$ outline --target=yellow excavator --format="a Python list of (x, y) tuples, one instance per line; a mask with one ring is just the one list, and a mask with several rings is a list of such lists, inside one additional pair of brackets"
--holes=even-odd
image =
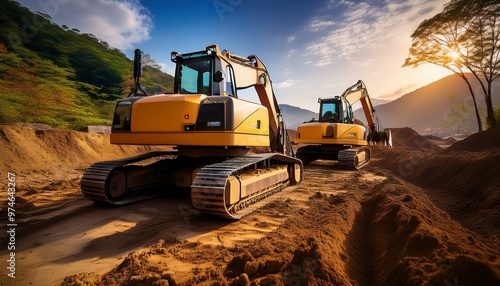
[[(110, 138), (111, 144), (152, 145), (168, 145), (174, 147), (169, 151), (152, 152), (118, 160), (95, 163), (85, 171), (81, 181), (81, 190), (86, 198), (98, 202), (113, 205), (121, 205), (186, 188), (190, 189), (193, 207), (205, 213), (227, 218), (238, 219), (251, 211), (253, 204), (286, 188), (297, 185), (303, 180), (303, 164), (294, 155), (274, 93), (268, 71), (257, 56), (242, 57), (225, 50), (221, 51), (217, 45), (209, 45), (204, 50), (182, 54), (173, 51), (170, 58), (176, 65), (173, 94), (150, 95), (140, 86), (142, 52), (136, 49), (134, 57), (135, 90), (126, 98), (119, 101), (115, 110)], [(261, 103), (252, 102), (237, 97), (240, 90), (253, 87)]]
[[(356, 84), (346, 89), (341, 96), (337, 96), (332, 98), (319, 99), (320, 108), (318, 121), (314, 120), (303, 124), (298, 127), (296, 138), (293, 143), (298, 145), (296, 156), (305, 163), (309, 163), (318, 159), (333, 160), (337, 160), (340, 167), (348, 169), (358, 169), (367, 164), (371, 156), (371, 151), (367, 145), (379, 145), (392, 146), (392, 138), (390, 130), (381, 131), (379, 125), (380, 125), (365, 85), (360, 79)], [(360, 100), (368, 125), (367, 129), (362, 122), (354, 118), (353, 114), (352, 105)]]

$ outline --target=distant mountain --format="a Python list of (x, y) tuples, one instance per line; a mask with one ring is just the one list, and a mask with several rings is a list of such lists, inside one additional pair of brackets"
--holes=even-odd
[(373, 106), (376, 106), (384, 104), (391, 102), (391, 100), (382, 99), (372, 98), (371, 99)]
[[(285, 104), (279, 104), (280, 109), (283, 115), (283, 118), (285, 122), (287, 129), (295, 129), (301, 124), (314, 118), (318, 119), (318, 113), (308, 110), (293, 106)], [(319, 109), (319, 104), (318, 107)]]
[[(404, 95), (397, 99), (388, 103), (380, 105), (375, 108), (378, 117), (381, 123), (384, 128), (410, 127), (422, 134), (452, 135), (453, 130), (443, 130), (441, 126), (443, 121), (452, 113), (459, 111), (453, 109), (453, 104), (463, 104), (467, 109), (471, 119), (460, 123), (460, 132), (477, 132), (477, 123), (475, 119), (471, 97), (467, 86), (463, 79), (456, 75), (451, 75), (442, 79)], [(481, 89), (475, 78), (469, 74), (469, 78), (475, 92), (479, 109), (484, 111), (484, 100)], [(355, 110), (355, 117), (359, 118), (364, 121), (365, 117), (361, 110)], [(500, 93), (493, 94), (493, 104), (497, 103), (500, 99)], [(486, 117), (485, 111), (482, 115), (483, 125)]]
[[(76, 29), (71, 29), (65, 26), (60, 27), (52, 22), (50, 16), (42, 13), (33, 13), (15, 1), (2, 0), (0, 6), (0, 123), (27, 122), (45, 123), (59, 128), (84, 129), (87, 125), (110, 124), (116, 100), (125, 96), (129, 93), (134, 84), (132, 76), (132, 62), (119, 50), (111, 47), (104, 41), (91, 34), (82, 34)], [(157, 91), (171, 91), (173, 86), (173, 77), (153, 68), (145, 67), (142, 83), (151, 94)]]

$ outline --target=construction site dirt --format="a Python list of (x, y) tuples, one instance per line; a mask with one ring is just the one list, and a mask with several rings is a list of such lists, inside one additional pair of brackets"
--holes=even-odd
[[(8, 250), (9, 232), (1, 232), (1, 285), (447, 285), (500, 285), (500, 129), (493, 129), (472, 135), (461, 141), (421, 136), (410, 128), (392, 129), (394, 148), (372, 147), (372, 159), (366, 167), (356, 171), (339, 169), (334, 161), (319, 160), (305, 166), (304, 182), (292, 191), (277, 194), (274, 200), (236, 222), (204, 215), (192, 207), (189, 192), (165, 192), (164, 196), (119, 207), (102, 206), (84, 198), (80, 190), (80, 180), (84, 170), (94, 162), (115, 159), (156, 150), (165, 150), (165, 147), (123, 146), (109, 145), (109, 134), (88, 133), (65, 130), (38, 130), (28, 127), (0, 125), (0, 170), (4, 179), (0, 207), (0, 221), (7, 225), (10, 212), (15, 211), (16, 239), (15, 250)], [(15, 206), (9, 210), (7, 190), (7, 173), (16, 174)], [(15, 278), (9, 276), (9, 254), (15, 252)]]

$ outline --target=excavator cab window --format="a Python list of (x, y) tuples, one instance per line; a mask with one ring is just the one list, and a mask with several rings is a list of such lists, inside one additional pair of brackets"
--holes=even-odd
[(321, 104), (321, 108), (320, 112), (321, 114), (320, 118), (320, 122), (339, 122), (339, 107), (337, 103), (338, 102), (322, 102)]
[(236, 95), (234, 87), (234, 73), (232, 67), (228, 65), (226, 68), (226, 72), (227, 78), (225, 78), (225, 82), (226, 86), (225, 87), (225, 91), (227, 94), (227, 95), (236, 97)]
[(211, 88), (211, 83), (212, 59), (209, 57), (200, 57), (186, 60), (179, 64), (178, 69), (178, 89), (179, 93), (200, 94), (212, 95)]
[(344, 118), (344, 122), (347, 123), (354, 123), (354, 117), (352, 109), (352, 106), (348, 104), (348, 111), (347, 116), (348, 117)]
[(112, 133), (121, 132), (130, 132), (131, 125), (131, 121), (132, 107), (133, 103), (141, 99), (141, 97), (133, 97), (125, 99), (119, 102), (118, 103), (115, 109), (112, 126)]
[(352, 108), (350, 104), (346, 101), (342, 101), (342, 122), (345, 123), (353, 123), (353, 117)]
[(126, 130), (130, 130), (130, 122), (131, 108), (131, 104), (126, 104), (128, 105), (118, 105), (116, 108), (113, 120), (113, 128), (115, 129)]

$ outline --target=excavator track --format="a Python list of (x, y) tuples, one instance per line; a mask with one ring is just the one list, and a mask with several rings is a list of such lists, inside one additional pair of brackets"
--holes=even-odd
[(371, 151), (368, 147), (364, 146), (362, 147), (352, 148), (340, 150), (338, 154), (338, 163), (341, 168), (346, 169), (355, 170), (359, 169), (368, 163), (371, 157)]
[[(291, 185), (297, 185), (303, 180), (303, 169), (302, 162), (298, 159), (277, 153), (264, 153), (232, 158), (224, 161), (202, 165), (195, 173), (195, 177), (191, 184), (191, 197), (194, 208), (205, 213), (225, 218), (238, 219), (260, 207), (270, 200), (270, 196), (282, 191), (285, 193), (294, 189)], [(172, 176), (177, 167), (172, 159), (162, 159), (167, 156), (178, 156), (177, 151), (158, 151), (117, 160), (99, 162), (94, 164), (85, 171), (81, 181), (81, 190), (85, 197), (93, 201), (109, 205), (124, 205), (158, 196), (165, 192), (165, 186), (175, 186)], [(240, 192), (240, 197), (237, 201), (228, 203), (229, 195), (226, 188), (230, 179), (238, 178), (237, 181), (241, 183), (246, 175), (255, 191), (242, 197)], [(160, 159), (153, 163), (146, 162), (150, 159)], [(178, 164), (187, 162), (184, 160), (179, 160)], [(141, 161), (148, 163), (142, 166)]]
[(365, 166), (369, 161), (371, 157), (371, 153), (369, 148), (365, 146), (358, 147), (354, 147), (343, 149), (339, 149), (334, 147), (330, 149), (322, 149), (323, 146), (319, 145), (306, 145), (298, 148), (297, 153), (297, 157), (302, 160), (306, 164), (312, 162), (318, 159), (330, 160), (334, 160), (338, 161), (337, 166), (343, 169), (356, 170), (361, 168)]
[[(290, 186), (296, 185), (302, 181), (303, 175), (303, 171), (302, 162), (298, 159), (280, 154), (272, 153), (258, 154), (232, 158), (225, 161), (205, 166), (197, 172), (191, 187), (191, 196), (194, 207), (202, 212), (225, 218), (234, 219), (239, 219), (267, 202), (267, 198), (276, 193), (288, 188), (286, 192), (293, 190)], [(288, 169), (293, 168), (300, 167), (300, 178), (295, 179), (289, 170), (286, 180), (281, 180), (239, 200), (239, 201), (233, 204), (227, 204), (227, 194), (226, 187), (231, 176), (236, 176), (250, 167), (262, 164), (270, 166), (267, 162), (271, 161), (280, 165), (286, 165)]]
[(173, 155), (178, 155), (177, 151), (156, 151), (117, 160), (105, 161), (99, 162), (94, 164), (85, 171), (81, 181), (81, 190), (85, 197), (95, 202), (111, 205), (123, 205), (157, 196), (159, 195), (158, 192), (154, 192), (153, 188), (161, 184), (161, 180), (153, 180), (147, 184), (140, 186), (142, 190), (147, 189), (148, 191), (135, 193), (134, 196), (128, 196), (128, 193), (133, 191), (127, 188), (126, 183), (118, 183), (112, 182), (113, 174), (123, 177), (123, 180), (126, 181), (126, 173), (119, 170), (127, 165), (150, 159), (157, 157)]

